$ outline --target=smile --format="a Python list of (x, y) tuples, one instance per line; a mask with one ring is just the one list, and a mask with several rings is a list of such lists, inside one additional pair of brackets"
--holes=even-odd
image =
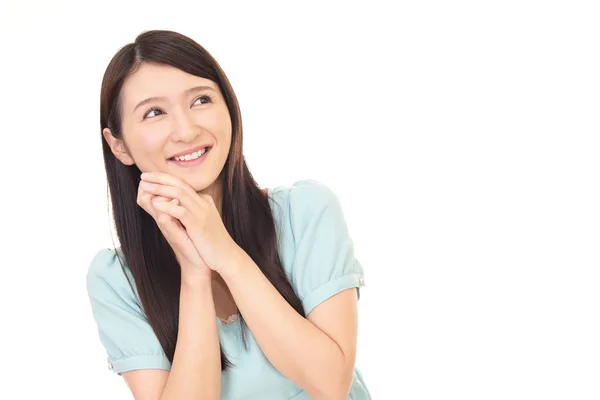
[(207, 156), (209, 152), (212, 148), (211, 147), (207, 147), (197, 151), (189, 154), (168, 159), (168, 161), (179, 166), (190, 167), (198, 165), (202, 163)]
[(173, 160), (180, 161), (189, 161), (197, 158), (205, 154), (208, 150), (208, 148), (204, 148), (200, 150), (189, 154), (177, 157), (172, 158)]

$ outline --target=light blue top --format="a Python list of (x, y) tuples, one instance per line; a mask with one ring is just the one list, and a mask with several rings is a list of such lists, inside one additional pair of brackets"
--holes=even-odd
[[(355, 259), (352, 240), (349, 235), (341, 206), (335, 194), (326, 185), (314, 180), (301, 180), (289, 186), (280, 186), (269, 190), (269, 200), (275, 221), (282, 265), (294, 289), (302, 302), (306, 315), (315, 307), (337, 293), (349, 288), (359, 288), (364, 285), (362, 265)], [(139, 303), (126, 278), (126, 272), (133, 284), (133, 278), (128, 268), (122, 269), (114, 250), (104, 248), (93, 258), (87, 274), (87, 288), (100, 339), (107, 352), (109, 367), (116, 374), (137, 369), (161, 369), (170, 370), (171, 365), (144, 314)], [(247, 329), (248, 351), (244, 350), (241, 339), (239, 322), (225, 325), (217, 318), (221, 347), (234, 366), (222, 373), (221, 399), (297, 400), (310, 399), (308, 394), (273, 367), (262, 352), (251, 332)], [(360, 400), (371, 398), (359, 370), (355, 368), (352, 387), (347, 399)]]

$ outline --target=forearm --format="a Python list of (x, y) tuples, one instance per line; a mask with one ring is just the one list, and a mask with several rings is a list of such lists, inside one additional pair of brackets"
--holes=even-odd
[(323, 398), (331, 399), (338, 395), (345, 398), (347, 393), (343, 394), (349, 374), (353, 367), (335, 341), (309, 321), (295, 311), (268, 280), (249, 256), (243, 251), (235, 268), (230, 269), (223, 277), (231, 292), (239, 309), (262, 351), (277, 370), (308, 392), (314, 399)]
[(182, 282), (180, 296), (178, 338), (170, 374), (160, 400), (169, 400), (216, 399), (220, 398), (221, 378), (221, 368), (220, 349), (214, 304), (210, 279), (192, 284)]

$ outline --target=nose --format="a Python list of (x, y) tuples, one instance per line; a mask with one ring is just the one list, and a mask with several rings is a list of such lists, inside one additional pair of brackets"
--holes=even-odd
[(193, 117), (191, 110), (181, 110), (174, 113), (173, 122), (173, 127), (171, 136), (174, 141), (179, 141), (188, 142), (192, 141), (196, 136), (200, 134), (201, 129)]

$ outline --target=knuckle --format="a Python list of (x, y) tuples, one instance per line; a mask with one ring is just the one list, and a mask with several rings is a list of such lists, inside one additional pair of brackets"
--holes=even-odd
[(147, 197), (143, 196), (137, 198), (137, 203), (140, 207), (145, 208), (148, 206), (148, 201)]
[(151, 200), (151, 202), (153, 205), (161, 201), (162, 201), (162, 197), (160, 196), (153, 196)]
[(160, 214), (157, 219), (157, 222), (162, 225), (165, 225), (169, 223), (170, 219), (170, 218), (168, 215), (164, 214)]
[(179, 219), (187, 220), (190, 214), (188, 210), (182, 207), (179, 207), (177, 211)]

